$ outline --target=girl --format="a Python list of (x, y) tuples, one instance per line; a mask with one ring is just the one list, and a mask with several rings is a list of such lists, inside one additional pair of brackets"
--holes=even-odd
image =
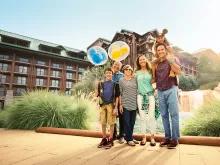
[(154, 90), (152, 86), (152, 71), (150, 63), (147, 59), (145, 55), (141, 55), (137, 58), (136, 62), (137, 66), (136, 76), (138, 88), (138, 94), (137, 99), (138, 107), (141, 123), (141, 131), (143, 134), (143, 138), (140, 144), (145, 146), (146, 142), (146, 128), (148, 124), (149, 128), (151, 135), (150, 146), (155, 146), (156, 144), (154, 139), (154, 135), (156, 130), (155, 108), (155, 103)]

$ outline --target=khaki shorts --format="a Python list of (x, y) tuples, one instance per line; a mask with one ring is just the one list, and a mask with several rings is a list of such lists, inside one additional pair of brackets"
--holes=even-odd
[(113, 104), (106, 104), (108, 105), (104, 105), (100, 107), (100, 120), (101, 124), (105, 124), (112, 125), (116, 123), (116, 117), (117, 116), (113, 115)]

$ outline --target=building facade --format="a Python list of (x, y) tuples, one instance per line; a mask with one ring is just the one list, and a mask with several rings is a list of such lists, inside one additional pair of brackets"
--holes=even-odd
[[(99, 38), (94, 42), (86, 49), (88, 49), (93, 46), (100, 46), (107, 50), (111, 44), (112, 43), (116, 41), (123, 41), (127, 43), (129, 45), (130, 49), (130, 53), (128, 57), (124, 60), (121, 62), (124, 64), (128, 64), (135, 68), (136, 66), (136, 61), (137, 57), (141, 54), (145, 54), (148, 58), (151, 61), (154, 55), (153, 48), (153, 47), (155, 40), (155, 35), (159, 32), (155, 29), (147, 32), (142, 35), (138, 34), (138, 33), (123, 29), (119, 32), (116, 32), (114, 36), (111, 41), (101, 38)], [(197, 75), (197, 59), (191, 59), (187, 58), (190, 56), (183, 56), (185, 55), (178, 51), (175, 51), (175, 55), (179, 58), (183, 69), (183, 72), (188, 75)]]
[(0, 30), (0, 52), (1, 90), (1, 95), (4, 95), (4, 92), (8, 90), (13, 90), (13, 96), (21, 95), (25, 91), (30, 91), (36, 89), (45, 89), (56, 92), (60, 91), (67, 94), (71, 93), (71, 89), (75, 83), (79, 81), (82, 77), (84, 71), (91, 65), (86, 59), (86, 53), (80, 50), (75, 49), (52, 43), (47, 42), (40, 40)]

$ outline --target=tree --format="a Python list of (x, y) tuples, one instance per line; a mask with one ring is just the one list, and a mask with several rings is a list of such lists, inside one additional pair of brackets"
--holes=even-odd
[(197, 80), (194, 76), (190, 76), (182, 75), (179, 77), (179, 88), (183, 90), (184, 91), (189, 91), (198, 89), (199, 85)]
[(112, 65), (110, 64), (112, 63), (108, 62), (105, 65), (101, 66), (95, 66), (85, 72), (81, 81), (74, 85), (73, 89), (72, 90), (75, 94), (80, 92), (88, 94), (91, 92), (95, 91), (96, 83), (104, 78), (104, 70)]

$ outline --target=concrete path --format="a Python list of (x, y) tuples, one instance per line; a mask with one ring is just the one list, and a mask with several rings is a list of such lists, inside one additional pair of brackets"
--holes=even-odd
[(164, 148), (160, 148), (157, 143), (157, 147), (150, 147), (148, 142), (146, 146), (142, 146), (138, 145), (134, 147), (127, 146), (126, 144), (118, 144), (116, 141), (114, 147), (108, 150), (104, 149), (98, 149), (97, 145), (101, 139), (75, 136), (64, 135), (48, 134), (36, 133), (33, 131), (11, 130), (0, 129), (0, 165), (10, 165), (8, 164), (25, 165), (33, 164), (48, 165), (60, 164), (69, 165), (144, 165), (214, 165), (220, 165), (220, 147), (201, 146), (189, 145), (179, 145), (176, 149), (170, 150)]

